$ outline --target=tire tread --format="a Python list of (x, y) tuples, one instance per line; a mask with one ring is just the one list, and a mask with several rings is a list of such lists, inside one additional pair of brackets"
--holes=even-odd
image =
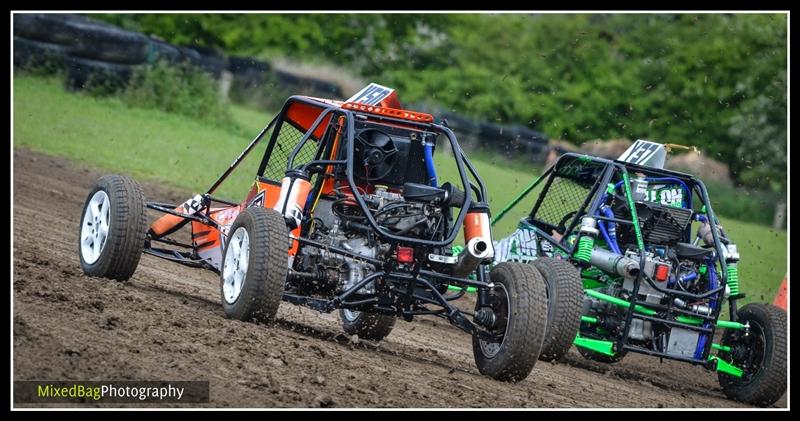
[[(582, 311), (582, 302), (584, 293), (581, 278), (576, 268), (566, 261), (547, 257), (541, 257), (532, 262), (542, 275), (551, 293), (548, 305), (548, 319), (544, 343), (539, 359), (545, 361), (551, 361), (561, 359), (567, 352), (572, 345), (574, 339), (580, 328)], [(555, 300), (551, 299), (555, 295)]]

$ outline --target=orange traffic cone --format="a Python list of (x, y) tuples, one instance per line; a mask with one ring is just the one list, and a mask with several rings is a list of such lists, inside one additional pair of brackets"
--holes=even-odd
[(773, 302), (773, 306), (774, 305), (781, 308), (785, 311), (787, 311), (787, 278), (785, 277)]

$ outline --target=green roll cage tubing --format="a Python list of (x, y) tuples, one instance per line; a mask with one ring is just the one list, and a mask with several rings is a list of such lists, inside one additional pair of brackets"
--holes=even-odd
[[(609, 180), (614, 170), (621, 171), (626, 201), (631, 212), (631, 219), (637, 242), (637, 246), (640, 251), (645, 249), (637, 214), (630, 187), (628, 166), (652, 172), (654, 168), (642, 167), (632, 164), (572, 153), (568, 153), (559, 157), (558, 161), (526, 187), (490, 221), (493, 226), (518, 204), (544, 180), (550, 178), (564, 157), (571, 157), (583, 162), (597, 162), (605, 165), (600, 179)], [(704, 353), (708, 352), (708, 367), (740, 378), (744, 372), (718, 355), (710, 355), (711, 348), (726, 353), (731, 351), (730, 347), (715, 343), (709, 340)], [(616, 342), (583, 337), (578, 334), (572, 344), (606, 355), (615, 356)], [(698, 194), (704, 202), (701, 212), (706, 213), (710, 219), (716, 220), (710, 205), (704, 185), (691, 175), (655, 169), (659, 172), (664, 172), (670, 175), (691, 179), (696, 187), (699, 186)], [(722, 279), (722, 288), (727, 284), (727, 278), (730, 274), (719, 247), (719, 235), (716, 224), (711, 223), (712, 235), (717, 246), (717, 259), (723, 269), (719, 272)], [(747, 326), (735, 321), (735, 302), (737, 298), (733, 293), (730, 299), (732, 321), (716, 320), (714, 327), (732, 329), (743, 329)], [(624, 308), (630, 308), (630, 302), (598, 292), (592, 289), (584, 289), (586, 294), (597, 299), (603, 300)], [(676, 322), (692, 326), (703, 325), (703, 319), (678, 314)], [(636, 304), (626, 323), (630, 324), (633, 312), (651, 316), (657, 315), (655, 311), (644, 306)], [(578, 259), (586, 253), (586, 243), (582, 248), (580, 240), (569, 253)], [(597, 323), (599, 319), (589, 316), (582, 316), (581, 320), (585, 323)], [(733, 283), (738, 287), (738, 274), (734, 273)], [(596, 195), (596, 187), (589, 192), (590, 197)], [(719, 309), (715, 309), (715, 320), (719, 315)], [(634, 290), (638, 290), (638, 281)], [(721, 300), (718, 308), (722, 307)]]

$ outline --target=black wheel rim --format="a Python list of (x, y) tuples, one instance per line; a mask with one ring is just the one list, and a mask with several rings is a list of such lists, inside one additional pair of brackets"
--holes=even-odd
[(507, 290), (503, 284), (497, 282), (490, 295), (490, 305), (497, 319), (495, 327), (490, 331), (493, 333), (503, 332), (499, 341), (490, 341), (479, 339), (479, 344), (481, 351), (486, 357), (491, 358), (495, 357), (500, 351), (505, 340), (507, 332), (510, 312), (510, 299)]
[(764, 327), (755, 320), (748, 320), (750, 327), (749, 331), (745, 336), (745, 332), (739, 331), (733, 333), (729, 341), (725, 341), (725, 345), (730, 346), (731, 350), (729, 354), (732, 364), (737, 367), (743, 370), (742, 378), (731, 377), (736, 381), (745, 384), (751, 383), (756, 378), (764, 364), (766, 355), (766, 340)]

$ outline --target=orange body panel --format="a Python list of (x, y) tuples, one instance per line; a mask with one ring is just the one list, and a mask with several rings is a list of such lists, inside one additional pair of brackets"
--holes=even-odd
[(222, 245), (220, 239), (220, 232), (215, 228), (205, 224), (196, 221), (192, 221), (192, 241), (199, 251), (203, 251), (215, 247), (219, 247)]
[[(304, 130), (302, 131), (307, 131), (312, 126), (314, 122), (324, 109), (319, 107), (302, 103), (294, 103), (288, 107), (286, 114), (286, 118)], [(324, 133), (327, 128), (328, 124), (323, 122), (319, 126), (313, 133), (313, 137), (317, 139), (321, 139)]]
[(279, 186), (269, 183), (259, 181), (255, 181), (242, 204), (242, 205), (247, 206), (263, 191), (264, 192), (263, 201), (263, 207), (270, 209), (274, 207), (279, 198), (281, 189)]

